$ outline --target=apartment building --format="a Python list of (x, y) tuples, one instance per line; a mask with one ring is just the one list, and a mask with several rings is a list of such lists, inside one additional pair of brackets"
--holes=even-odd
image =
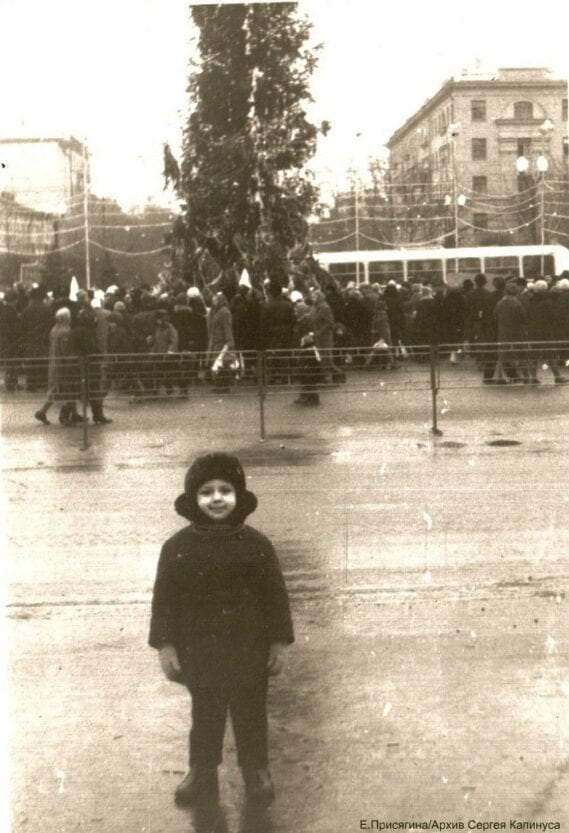
[[(449, 221), (437, 228), (458, 227), (461, 244), (477, 242), (483, 232), (497, 230), (535, 227), (538, 185), (542, 175), (560, 183), (568, 174), (568, 81), (554, 76), (545, 68), (502, 68), (493, 75), (463, 73), (459, 79), (451, 78), (391, 136), (387, 144), (390, 151), (390, 180), (394, 202), (420, 215), (420, 206), (424, 204), (424, 214), (436, 217), (449, 213)], [(516, 162), (521, 156), (527, 159), (526, 171), (519, 171)], [(537, 157), (545, 157), (547, 172), (539, 171)], [(425, 234), (432, 234), (438, 224), (425, 222)], [(526, 203), (519, 197), (528, 194)]]

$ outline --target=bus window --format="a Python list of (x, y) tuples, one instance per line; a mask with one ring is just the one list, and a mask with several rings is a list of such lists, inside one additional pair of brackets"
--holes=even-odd
[(505, 278), (511, 275), (519, 276), (519, 258), (515, 256), (504, 256), (502, 257), (487, 257), (485, 260), (485, 272), (494, 276), (500, 276)]
[[(356, 263), (352, 261), (342, 264), (330, 264), (328, 268), (331, 276), (335, 278), (342, 287), (345, 287), (351, 281), (355, 282), (357, 278), (357, 274)], [(360, 265), (360, 282), (364, 281), (364, 269), (363, 265)]]
[[(523, 263), (524, 277), (532, 279), (537, 279), (543, 275), (547, 275), (554, 276), (555, 272), (554, 260), (553, 255), (532, 255), (523, 257)], [(543, 260), (543, 271), (542, 268), (542, 258)]]
[(427, 283), (436, 286), (441, 285), (444, 279), (443, 270), (443, 265), (442, 260), (426, 260), (410, 261), (408, 264), (408, 279), (413, 282)]
[(475, 275), (480, 272), (480, 258), (449, 258), (447, 261), (447, 285), (454, 287), (459, 287), (465, 279), (473, 279)]
[(397, 261), (375, 262), (371, 261), (369, 265), (369, 283), (376, 283), (387, 284), (389, 280), (393, 280), (399, 283), (404, 280), (404, 273), (403, 264), (401, 260)]

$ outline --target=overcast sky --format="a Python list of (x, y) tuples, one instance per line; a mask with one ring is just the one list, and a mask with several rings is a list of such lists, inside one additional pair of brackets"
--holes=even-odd
[[(87, 140), (92, 159), (93, 191), (100, 196), (114, 196), (126, 206), (146, 198), (163, 199), (161, 174), (163, 141), (178, 146), (186, 101), (185, 89), (191, 52), (188, 4), (181, 0), (9, 0), (0, 0), (0, 64), (3, 90), (0, 111), (1, 136), (73, 135)], [(361, 161), (369, 152), (379, 152), (391, 133), (449, 77), (479, 62), (484, 69), (505, 66), (548, 66), (567, 79), (569, 72), (569, 4), (560, 0), (543, 0), (538, 4), (521, 4), (516, 0), (435, 0), (430, 3), (402, 0), (387, 4), (373, 0), (301, 0), (300, 7), (314, 23), (314, 40), (323, 43), (320, 64), (311, 84), (316, 101), (311, 116), (332, 121), (333, 129), (321, 146), (314, 166), (323, 180), (334, 180), (358, 156)]]

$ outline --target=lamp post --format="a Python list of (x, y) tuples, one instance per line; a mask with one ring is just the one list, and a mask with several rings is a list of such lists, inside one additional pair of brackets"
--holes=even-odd
[[(541, 246), (545, 246), (545, 175), (549, 168), (549, 162), (546, 156), (541, 152), (535, 161), (537, 171), (539, 175), (540, 213), (540, 242)], [(528, 173), (530, 168), (530, 161), (524, 156), (519, 156), (516, 161), (516, 167), (518, 174), (527, 176), (534, 181), (532, 176)], [(541, 272), (544, 273), (544, 255), (542, 252), (541, 257)]]
[[(356, 254), (359, 252), (359, 170), (358, 166), (359, 160), (357, 157), (354, 163), (354, 184), (355, 216), (355, 248)], [(360, 286), (360, 265), (358, 257), (356, 256), (356, 286)], [(362, 136), (361, 132), (357, 132), (355, 135), (356, 140)]]
[[(460, 193), (461, 194), (451, 196), (447, 194), (444, 201), (446, 206), (453, 206), (454, 238), (455, 249), (459, 249), (459, 208), (464, 207), (467, 199), (464, 194)], [(458, 273), (458, 256), (455, 260), (455, 273)]]
[(85, 140), (82, 145), (83, 167), (83, 202), (85, 233), (85, 260), (86, 286), (87, 290), (90, 289), (90, 250), (89, 227), (88, 201), (89, 197), (89, 185), (90, 179), (88, 167), (89, 165), (89, 158)]

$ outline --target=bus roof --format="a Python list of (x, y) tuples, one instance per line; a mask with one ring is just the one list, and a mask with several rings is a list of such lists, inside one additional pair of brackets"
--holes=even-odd
[(383, 250), (367, 250), (336, 252), (323, 252), (315, 253), (315, 258), (323, 264), (341, 264), (355, 262), (363, 263), (378, 262), (403, 261), (410, 262), (426, 260), (434, 260), (445, 261), (455, 259), (483, 259), (495, 257), (518, 257), (548, 255), (555, 255), (558, 271), (569, 270), (569, 250), (563, 246), (556, 244), (549, 245), (501, 246), (460, 248), (401, 249)]

